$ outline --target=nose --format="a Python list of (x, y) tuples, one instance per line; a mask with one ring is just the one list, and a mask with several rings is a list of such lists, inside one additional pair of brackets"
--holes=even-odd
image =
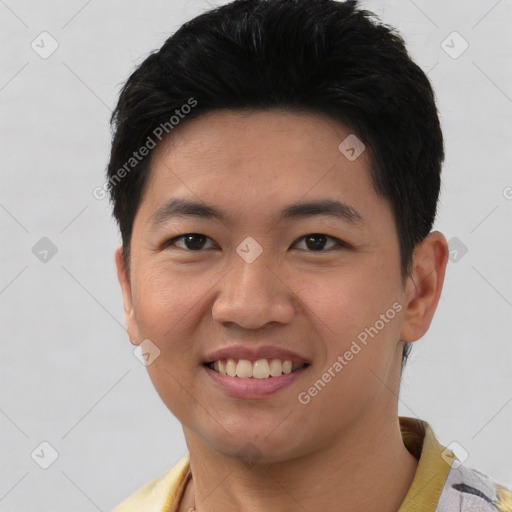
[(266, 258), (262, 255), (250, 264), (237, 254), (229, 271), (219, 283), (220, 290), (214, 303), (212, 311), (213, 319), (217, 322), (226, 324), (235, 323), (246, 329), (256, 329), (261, 328), (270, 323), (275, 322), (286, 324), (291, 322), (298, 303), (290, 282), (277, 267), (270, 267)]

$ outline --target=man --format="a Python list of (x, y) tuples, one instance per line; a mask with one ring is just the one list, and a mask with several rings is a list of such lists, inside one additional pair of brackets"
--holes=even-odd
[(108, 172), (109, 191), (123, 240), (115, 255), (129, 339), (144, 351), (151, 380), (166, 406), (181, 422), (189, 451), (174, 467), (135, 492), (116, 511), (200, 511), (376, 510), (383, 512), (470, 510), (512, 510), (510, 492), (484, 475), (459, 464), (453, 453), (438, 442), (427, 421), (397, 416), (400, 379), (411, 345), (427, 332), (441, 295), (448, 255), (446, 238), (432, 229), (436, 213), (444, 151), (433, 91), (427, 77), (408, 55), (401, 37), (357, 7), (356, 1), (341, 3), (330, 0), (240, 0), (202, 14), (182, 27), (138, 67), (125, 84), (113, 116), (114, 136)]

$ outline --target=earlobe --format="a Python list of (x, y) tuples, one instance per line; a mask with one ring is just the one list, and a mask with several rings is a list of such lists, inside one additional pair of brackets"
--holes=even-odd
[(437, 306), (443, 286), (449, 251), (446, 239), (442, 233), (434, 230), (415, 248), (411, 273), (408, 277), (403, 300), (406, 305), (400, 339), (404, 341), (411, 342), (418, 340), (426, 333), (429, 328)]
[(124, 311), (124, 317), (125, 325), (130, 341), (133, 345), (137, 345), (140, 343), (139, 339), (140, 339), (136, 320), (134, 310), (130, 277), (126, 271), (124, 264), (122, 253), (122, 245), (115, 250), (115, 260), (117, 271), (118, 280), (120, 284), (123, 297)]

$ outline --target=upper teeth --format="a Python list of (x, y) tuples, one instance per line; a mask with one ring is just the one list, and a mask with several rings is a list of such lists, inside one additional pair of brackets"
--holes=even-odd
[(238, 361), (229, 357), (227, 360), (218, 360), (213, 363), (214, 370), (224, 375), (232, 377), (265, 379), (266, 378), (279, 376), (283, 373), (288, 374), (295, 370), (304, 366), (304, 363), (298, 363), (294, 364), (289, 360), (282, 361), (279, 359), (261, 359), (253, 362), (249, 360), (241, 359)]

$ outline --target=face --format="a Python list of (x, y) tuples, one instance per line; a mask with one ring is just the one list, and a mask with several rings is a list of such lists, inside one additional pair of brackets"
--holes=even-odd
[[(415, 341), (427, 330), (440, 290), (429, 293), (430, 301), (422, 306), (419, 289), (410, 280), (403, 288), (400, 273), (399, 243), (390, 204), (374, 192), (370, 179), (369, 148), (356, 157), (337, 148), (351, 133), (346, 127), (320, 115), (268, 111), (248, 114), (224, 111), (201, 116), (182, 125), (153, 155), (151, 174), (133, 225), (130, 276), (124, 273), (119, 248), (115, 256), (124, 297), (126, 326), (133, 345), (151, 339), (149, 375), (160, 397), (189, 433), (210, 449), (234, 457), (250, 441), (264, 461), (273, 462), (311, 453), (334, 443), (347, 429), (370, 422), (385, 411), (395, 411), (398, 390), (402, 345), (399, 340)], [(217, 358), (226, 360), (231, 354), (237, 360), (287, 359), (308, 365), (290, 374), (262, 379), (224, 376), (205, 366)], [(199, 203), (223, 214), (222, 218), (195, 209), (195, 214), (162, 209), (172, 199)], [(301, 203), (323, 202), (318, 209), (300, 208)]]

